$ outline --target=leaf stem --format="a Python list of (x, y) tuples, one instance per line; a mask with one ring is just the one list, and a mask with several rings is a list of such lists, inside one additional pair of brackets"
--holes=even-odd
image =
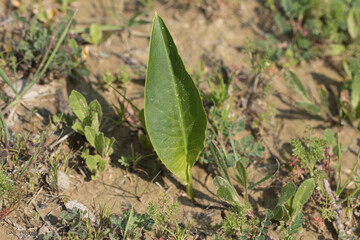
[(186, 191), (188, 195), (194, 203), (194, 200), (195, 202), (194, 196), (192, 184), (192, 183), (191, 167), (187, 165), (187, 180)]

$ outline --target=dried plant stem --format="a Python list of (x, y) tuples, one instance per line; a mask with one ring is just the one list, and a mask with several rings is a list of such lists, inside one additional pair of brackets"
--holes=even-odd
[(340, 215), (341, 215), (341, 207), (337, 204), (332, 190), (331, 189), (330, 185), (328, 181), (329, 180), (324, 179), (323, 181), (325, 190), (329, 196), (331, 200), (333, 209), (334, 209), (335, 221), (338, 231), (338, 233), (344, 232), (344, 228), (342, 223)]

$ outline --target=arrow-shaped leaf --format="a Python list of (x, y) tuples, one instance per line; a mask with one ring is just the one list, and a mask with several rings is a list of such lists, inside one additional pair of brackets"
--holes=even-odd
[(166, 26), (161, 18), (156, 13), (153, 23), (148, 64), (145, 87), (145, 100), (144, 109), (146, 126), (150, 140), (159, 157), (168, 169), (188, 185), (187, 188), (188, 194), (193, 198), (191, 182), (191, 170), (198, 158), (200, 153), (204, 147), (207, 119), (199, 92), (187, 71), (179, 55), (174, 42)]

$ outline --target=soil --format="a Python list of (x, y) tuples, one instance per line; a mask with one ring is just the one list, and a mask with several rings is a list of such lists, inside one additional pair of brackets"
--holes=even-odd
[[(113, 125), (109, 120), (105, 120), (101, 127), (106, 135), (116, 137), (116, 150), (112, 157), (112, 161), (96, 180), (90, 180), (84, 165), (72, 161), (72, 169), (63, 165), (62, 169), (70, 179), (70, 186), (58, 196), (49, 193), (46, 187), (37, 188), (32, 195), (26, 198), (1, 222), (0, 239), (32, 239), (43, 224), (37, 225), (34, 209), (38, 203), (47, 202), (41, 211), (42, 216), (50, 216), (49, 223), (54, 222), (62, 209), (59, 201), (66, 202), (75, 199), (90, 209), (93, 213), (98, 214), (101, 204), (108, 206), (111, 213), (119, 214), (133, 207), (137, 212), (144, 213), (149, 203), (157, 199), (163, 193), (180, 202), (181, 213), (180, 222), (192, 222), (191, 240), (196, 233), (200, 239), (208, 239), (219, 230), (214, 227), (221, 222), (228, 206), (216, 196), (216, 190), (212, 182), (217, 173), (214, 168), (198, 161), (193, 170), (193, 184), (196, 201), (195, 205), (186, 195), (184, 186), (179, 179), (168, 171), (156, 157), (145, 158), (134, 168), (125, 168), (116, 161), (122, 156), (128, 156), (132, 150), (141, 154), (149, 153), (139, 142), (138, 131), (121, 126)], [(172, 35), (184, 62), (190, 73), (195, 72), (202, 59), (209, 71), (215, 70), (217, 61), (222, 60), (227, 67), (234, 71), (251, 72), (249, 58), (243, 51), (248, 41), (264, 38), (253, 29), (268, 29), (269, 23), (265, 20), (268, 13), (261, 2), (248, 0), (242, 1), (238, 4), (231, 1), (217, 1), (213, 4), (200, 4), (201, 1), (189, 0), (173, 0), (169, 1), (154, 1), (151, 9), (146, 9), (130, 1), (125, 1), (124, 17), (128, 19), (138, 10), (145, 11), (141, 18), (152, 22), (153, 13), (157, 12), (165, 21)], [(50, 128), (46, 117), (62, 112), (70, 112), (67, 98), (73, 89), (80, 91), (89, 101), (96, 99), (100, 102), (105, 116), (114, 116), (113, 104), (118, 105), (119, 97), (112, 89), (103, 89), (101, 76), (106, 72), (115, 73), (122, 65), (132, 70), (144, 69), (126, 84), (126, 95), (139, 108), (143, 108), (143, 94), (151, 28), (151, 24), (146, 24), (115, 33), (104, 43), (96, 47), (91, 45), (87, 46), (86, 65), (90, 71), (90, 76), (85, 78), (54, 79), (45, 84), (37, 85), (25, 96), (23, 104), (19, 104), (11, 117), (7, 119), (9, 127), (13, 132), (38, 132)], [(267, 149), (261, 157), (252, 160), (249, 169), (250, 182), (255, 182), (276, 169), (274, 155), (280, 161), (281, 167), (277, 175), (249, 192), (250, 200), (256, 215), (264, 216), (265, 208), (274, 209), (282, 187), (288, 182), (293, 180), (287, 163), (291, 156), (290, 139), (303, 137), (308, 125), (313, 128), (315, 135), (321, 136), (326, 126), (339, 133), (341, 143), (350, 149), (343, 154), (342, 183), (345, 181), (355, 163), (360, 141), (360, 133), (346, 123), (340, 126), (326, 124), (323, 120), (300, 111), (294, 105), (295, 95), (283, 78), (281, 72), (273, 78), (272, 85), (275, 92), (265, 101), (273, 102), (277, 110), (276, 116), (271, 126), (256, 133), (259, 141), (267, 145)], [(317, 87), (322, 84), (336, 87), (343, 79), (339, 72), (334, 69), (325, 60), (314, 60), (308, 64), (304, 63), (292, 68), (306, 86), (312, 89), (315, 96)], [(111, 0), (79, 0), (72, 3), (73, 7), (79, 9), (76, 18), (78, 27), (87, 26), (92, 23), (111, 24)], [(313, 217), (321, 216), (312, 197), (304, 209), (305, 222), (298, 239), (337, 239), (336, 229), (332, 223), (327, 223), (324, 229), (320, 230)], [(79, 149), (85, 142), (78, 136), (71, 136), (68, 141), (61, 142), (61, 148), (67, 151)], [(252, 114), (246, 109), (240, 108), (233, 111), (240, 117), (248, 120), (247, 125), (251, 126)], [(35, 116), (31, 124), (28, 111), (33, 107), (44, 109), (45, 115)], [(269, 233), (270, 239), (279, 239), (275, 229)], [(247, 127), (243, 134), (251, 134), (251, 129)], [(333, 168), (338, 163), (334, 162), (330, 164)], [(239, 185), (239, 192), (243, 193)]]

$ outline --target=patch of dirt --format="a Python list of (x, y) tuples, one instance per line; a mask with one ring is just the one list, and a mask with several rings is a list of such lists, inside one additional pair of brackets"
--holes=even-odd
[[(109, 120), (103, 122), (105, 135), (116, 137), (116, 150), (112, 157), (112, 161), (96, 180), (91, 180), (75, 167), (66, 171), (71, 181), (70, 187), (57, 199), (53, 196), (47, 196), (44, 191), (33, 197), (33, 203), (24, 205), (10, 214), (0, 228), (0, 239), (18, 239), (24, 231), (20, 231), (18, 225), (26, 222), (21, 216), (21, 208), (28, 218), (35, 218), (34, 210), (38, 204), (45, 201), (47, 205), (42, 212), (43, 216), (57, 216), (63, 207), (58, 201), (76, 200), (86, 206), (95, 213), (99, 213), (99, 204), (107, 204), (111, 213), (120, 213), (133, 207), (138, 212), (143, 213), (150, 202), (156, 200), (162, 193), (181, 203), (182, 221), (190, 221), (194, 229), (208, 240), (216, 231), (213, 226), (221, 223), (222, 217), (227, 205), (216, 196), (216, 189), (213, 184), (214, 170), (205, 164), (197, 163), (193, 170), (193, 185), (197, 203), (191, 202), (185, 193), (185, 188), (178, 178), (170, 173), (155, 157), (146, 158), (133, 168), (123, 168), (117, 161), (120, 157), (130, 155), (132, 150), (145, 154), (149, 152), (140, 145), (137, 131), (120, 126), (113, 125)], [(91, 73), (89, 77), (62, 79), (34, 87), (34, 97), (29, 93), (23, 104), (17, 106), (14, 113), (8, 120), (10, 128), (15, 132), (35, 132), (48, 128), (48, 117), (60, 112), (69, 112), (68, 97), (72, 90), (79, 90), (90, 101), (95, 99), (99, 101), (106, 116), (114, 116), (113, 104), (118, 106), (118, 94), (111, 89), (103, 90), (101, 76), (106, 72), (114, 73), (123, 65), (134, 71), (140, 70), (135, 79), (126, 85), (126, 96), (139, 108), (143, 108), (143, 94), (151, 28), (151, 23), (131, 28), (114, 34), (103, 44), (97, 47), (89, 45), (89, 52), (86, 58), (86, 64)], [(250, 23), (257, 17), (262, 6), (257, 1), (241, 1), (239, 5), (228, 5), (224, 2), (216, 6), (208, 5), (205, 9), (190, 1), (169, 1), (163, 4), (155, 0), (153, 10), (147, 10), (141, 18), (151, 22), (155, 11), (164, 19), (172, 35), (185, 64), (191, 72), (195, 72), (202, 59), (208, 68), (217, 68), (216, 63), (221, 59), (230, 69), (245, 69), (250, 72), (247, 55), (242, 52), (249, 40), (262, 38), (254, 30)], [(272, 81), (276, 93), (269, 98), (276, 105), (277, 113), (273, 126), (266, 131), (261, 132), (260, 141), (267, 144), (272, 153), (265, 151), (261, 158), (254, 159), (249, 168), (250, 183), (255, 181), (276, 170), (275, 155), (281, 163), (280, 171), (276, 177), (260, 185), (250, 192), (250, 201), (257, 215), (263, 216), (265, 208), (274, 209), (282, 187), (292, 179), (287, 161), (291, 156), (291, 138), (302, 138), (308, 125), (314, 128), (317, 136), (321, 136), (325, 128), (323, 120), (299, 111), (295, 106), (294, 93), (279, 73)], [(317, 86), (323, 84), (330, 87), (337, 87), (342, 77), (322, 61), (316, 60), (308, 65), (304, 64), (292, 69), (317, 98)], [(76, 16), (78, 27), (87, 26), (92, 23), (111, 24), (111, 1), (79, 0), (72, 5), (80, 10)], [(350, 149), (343, 154), (342, 182), (344, 182), (356, 160), (356, 152), (359, 147), (360, 139), (359, 132), (347, 125), (332, 128), (338, 133), (341, 143)], [(330, 225), (323, 231), (318, 231), (313, 218), (319, 211), (305, 206), (305, 223), (299, 239), (335, 239), (334, 228)], [(125, 1), (127, 9), (124, 13), (125, 18), (131, 17), (140, 7), (130, 1)], [(29, 110), (34, 107), (44, 110), (38, 112), (41, 116), (34, 116), (34, 121), (29, 119)], [(247, 112), (240, 109), (240, 117), (248, 117)], [(37, 228), (36, 223), (31, 220), (33, 233)], [(12, 224), (9, 218), (16, 219), (17, 224)], [(63, 142), (63, 148), (68, 149), (67, 143)], [(39, 87), (44, 95), (39, 94)], [(15, 231), (8, 235), (10, 229)]]

